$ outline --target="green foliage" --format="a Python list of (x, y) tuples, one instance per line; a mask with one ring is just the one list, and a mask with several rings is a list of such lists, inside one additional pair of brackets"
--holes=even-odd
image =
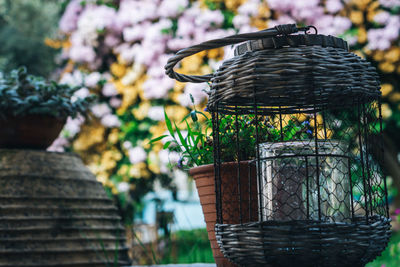
[(388, 245), (386, 249), (382, 254), (382, 255), (377, 258), (371, 263), (367, 264), (366, 267), (396, 267), (400, 266), (400, 233), (396, 231), (392, 236)]
[(2, 0), (0, 3), (0, 70), (8, 72), (20, 66), (26, 66), (32, 74), (48, 77), (49, 74), (53, 72), (56, 67), (54, 59), (58, 51), (47, 46), (44, 42), (45, 38), (54, 35), (57, 29), (60, 12), (60, 4), (58, 1), (40, 0)]
[(47, 82), (44, 78), (31, 75), (29, 76), (25, 67), (20, 68), (12, 71), (7, 75), (0, 76), (0, 111), (2, 115), (7, 114), (11, 114), (14, 116), (22, 116), (28, 114), (44, 114), (59, 117), (74, 117), (79, 113), (84, 113), (93, 99), (93, 96), (82, 98), (76, 97), (72, 99), (73, 94), (80, 88), (61, 85), (53, 81)]
[[(262, 116), (258, 116), (256, 121), (255, 115), (221, 115), (219, 118), (219, 132), (224, 133), (219, 142), (221, 153), (221, 160), (225, 162), (234, 161), (238, 159), (243, 160), (247, 160), (255, 158), (255, 149), (257, 140), (256, 133), (258, 130), (259, 139), (259, 143), (268, 142), (308, 139), (312, 137), (312, 133), (308, 120), (302, 123), (291, 120), (281, 130), (274, 127), (272, 122)], [(152, 143), (163, 139), (167, 140), (164, 145), (164, 149), (177, 152), (181, 154), (181, 159), (178, 163), (179, 168), (188, 168), (213, 163), (213, 148), (212, 119), (204, 113), (194, 109), (183, 120), (187, 133), (185, 137), (176, 123), (173, 123), (165, 112), (165, 120), (169, 135), (163, 135), (151, 140)], [(203, 123), (199, 122), (198, 116), (202, 116), (206, 119)], [(235, 144), (239, 144), (239, 153), (237, 153), (237, 148)], [(190, 116), (191, 122), (186, 121)], [(257, 131), (255, 125), (259, 125)]]
[[(214, 261), (213, 255), (210, 246), (206, 229), (196, 229), (192, 230), (183, 230), (173, 233), (172, 238), (173, 245), (168, 247), (169, 250), (164, 256), (161, 260), (162, 264), (176, 263), (181, 264), (196, 263), (200, 262), (205, 263), (213, 263)], [(172, 257), (172, 250), (171, 252), (173, 246), (176, 246), (176, 257)]]

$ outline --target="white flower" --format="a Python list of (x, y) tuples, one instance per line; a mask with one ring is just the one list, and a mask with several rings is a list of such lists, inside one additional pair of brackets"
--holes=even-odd
[(114, 108), (119, 108), (121, 105), (122, 104), (122, 100), (116, 97), (112, 97), (114, 98), (111, 98), (109, 102), (110, 103), (110, 107), (111, 106)]
[(91, 109), (92, 113), (97, 117), (100, 118), (106, 115), (111, 113), (111, 108), (105, 103), (101, 103), (99, 104), (93, 105)]
[(127, 192), (128, 192), (130, 187), (128, 183), (126, 182), (122, 182), (118, 183), (117, 187), (118, 191), (122, 193)]
[(121, 123), (116, 115), (110, 114), (106, 114), (106, 115), (102, 117), (101, 122), (103, 125), (109, 128), (115, 127), (119, 127), (121, 124)]
[(147, 157), (147, 153), (146, 152), (142, 147), (138, 146), (129, 149), (128, 152), (129, 159), (132, 164), (136, 164), (145, 161)]
[(84, 118), (79, 116), (73, 119), (70, 117), (67, 118), (67, 121), (64, 127), (64, 131), (66, 131), (69, 138), (73, 137), (80, 131), (81, 125), (84, 121)]
[(114, 84), (112, 83), (107, 83), (103, 86), (102, 93), (103, 95), (107, 97), (109, 97), (114, 96), (118, 94), (118, 91), (116, 89)]
[(126, 142), (122, 142), (124, 143), (122, 144), (123, 148), (127, 149), (127, 150), (131, 148), (132, 148), (132, 143), (128, 141), (124, 141)]
[(161, 106), (153, 106), (149, 109), (147, 117), (148, 116), (151, 119), (157, 121), (163, 121), (165, 119), (164, 112), (164, 108)]
[(88, 87), (92, 87), (92, 88), (97, 86), (98, 82), (101, 80), (102, 76), (99, 72), (93, 72), (91, 73), (85, 77), (85, 85)]
[(85, 87), (82, 87), (82, 88), (76, 91), (75, 92), (71, 98), (71, 102), (74, 102), (80, 98), (80, 99), (84, 99), (90, 95), (90, 91)]

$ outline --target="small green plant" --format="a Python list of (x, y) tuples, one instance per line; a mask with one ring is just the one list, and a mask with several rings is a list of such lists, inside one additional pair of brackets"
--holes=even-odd
[(64, 118), (69, 116), (74, 117), (79, 113), (84, 113), (93, 99), (93, 95), (85, 98), (73, 97), (74, 93), (80, 88), (58, 84), (54, 81), (48, 82), (44, 78), (31, 75), (29, 76), (25, 67), (20, 68), (12, 71), (8, 74), (0, 74), (0, 116), (10, 115), (15, 116), (22, 116), (30, 114), (35, 114), (50, 115), (55, 117)]
[[(258, 126), (259, 143), (277, 141), (300, 140), (309, 139), (313, 136), (310, 124), (307, 120), (301, 123), (295, 118), (291, 118), (281, 130), (267, 117), (263, 116), (259, 116), (255, 120), (255, 115), (250, 114), (248, 115), (228, 115), (220, 116), (219, 121), (218, 131), (222, 133), (219, 143), (221, 154), (221, 159), (223, 162), (236, 161), (238, 157), (242, 160), (254, 159), (256, 151), (256, 124), (260, 125)], [(169, 134), (163, 135), (150, 141), (153, 142), (164, 140), (164, 149), (180, 153), (181, 157), (176, 167), (186, 169), (191, 167), (209, 164), (213, 164), (213, 149), (214, 143), (212, 131), (212, 119), (203, 112), (199, 111), (195, 108), (185, 117), (181, 123), (184, 123), (187, 133), (178, 127), (176, 123), (172, 121), (165, 112), (165, 121)], [(204, 121), (200, 122), (198, 116), (204, 116)], [(191, 122), (187, 121), (190, 116)], [(240, 147), (238, 151), (236, 144)]]

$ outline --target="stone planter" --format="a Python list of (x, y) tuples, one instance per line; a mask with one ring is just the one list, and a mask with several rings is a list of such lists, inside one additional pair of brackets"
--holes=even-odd
[[(256, 221), (258, 219), (257, 206), (257, 184), (254, 164), (251, 173), (254, 173), (254, 177), (251, 178), (251, 191), (252, 195), (250, 198), (249, 189), (249, 162), (240, 162), (240, 170), (242, 174), (241, 178), (242, 182), (241, 195), (242, 202), (239, 203), (239, 196), (236, 180), (232, 183), (231, 179), (236, 179), (237, 175), (237, 162), (230, 162), (228, 163), (222, 163), (221, 169), (222, 205), (228, 208), (222, 211), (223, 223), (235, 224), (240, 223), (240, 215), (242, 215), (242, 222)], [(237, 265), (229, 261), (225, 258), (221, 252), (216, 239), (214, 227), (217, 221), (216, 202), (215, 186), (214, 165), (210, 164), (192, 168), (188, 173), (194, 178), (200, 199), (206, 223), (209, 238), (215, 261), (218, 267), (232, 267)], [(251, 210), (249, 210), (249, 203), (251, 203)], [(242, 214), (239, 213), (241, 209)]]
[(62, 119), (51, 116), (39, 115), (29, 115), (17, 117), (6, 115), (5, 119), (0, 117), (0, 148), (18, 148), (41, 149), (45, 149), (50, 146), (60, 133), (67, 119)]
[(118, 255), (118, 265), (129, 265), (127, 259), (124, 230), (116, 208), (106, 194), (102, 186), (84, 165), (78, 156), (68, 153), (52, 153), (43, 151), (0, 149), (0, 266), (105, 266), (109, 264), (114, 267), (114, 256)]

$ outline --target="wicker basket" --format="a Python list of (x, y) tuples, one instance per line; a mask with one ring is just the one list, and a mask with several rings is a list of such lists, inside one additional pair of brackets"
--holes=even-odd
[(240, 224), (216, 224), (216, 237), (224, 256), (239, 265), (248, 266), (262, 266), (268, 264), (275, 266), (310, 266), (310, 262), (315, 266), (362, 266), (379, 256), (388, 243), (390, 236), (390, 219), (375, 216), (367, 223), (364, 218), (360, 218), (350, 223), (339, 223), (308, 221), (269, 221)]

